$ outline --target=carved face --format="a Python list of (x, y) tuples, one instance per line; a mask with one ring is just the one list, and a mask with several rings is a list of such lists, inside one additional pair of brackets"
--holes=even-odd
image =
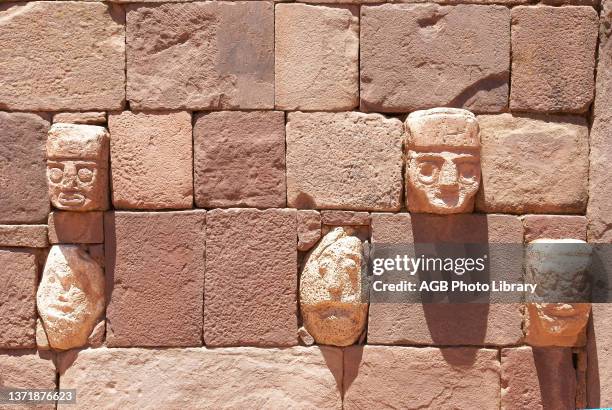
[(93, 161), (66, 159), (68, 160), (48, 160), (47, 167), (47, 173), (49, 188), (49, 194), (52, 202), (55, 207), (62, 210), (89, 210), (99, 208), (99, 205), (102, 187), (101, 188), (100, 167), (97, 161)]
[(469, 212), (473, 209), (474, 196), (478, 190), (481, 178), (480, 169), (480, 159), (478, 154), (471, 150), (431, 152), (420, 152), (409, 150), (409, 157), (407, 186), (409, 207), (411, 211), (446, 214)]

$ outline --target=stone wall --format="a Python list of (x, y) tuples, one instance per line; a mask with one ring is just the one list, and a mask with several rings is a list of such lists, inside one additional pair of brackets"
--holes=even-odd
[[(138, 0), (0, 2), (0, 283), (0, 388), (77, 389), (77, 408), (414, 408), (559, 409), (612, 406), (612, 305), (594, 304), (586, 347), (532, 347), (525, 341), (525, 307), (521, 304), (462, 305), (370, 304), (365, 332), (354, 345), (342, 347), (311, 344), (303, 333), (299, 283), (309, 250), (334, 227), (345, 227), (367, 243), (411, 243), (423, 240), (456, 242), (521, 243), (540, 238), (571, 238), (612, 244), (612, 0), (579, 0), (465, 0), (415, 1), (323, 0), (315, 2)], [(482, 179), (471, 214), (429, 215), (409, 211), (406, 165), (407, 114), (432, 107), (459, 107), (474, 112), (480, 126)], [(104, 270), (104, 313), (87, 341), (69, 349), (56, 348), (37, 306), (37, 294), (51, 245), (73, 245)], [(110, 145), (100, 160), (110, 165), (101, 206), (81, 213), (60, 209), (50, 202), (47, 172), (49, 130), (55, 124), (83, 124), (108, 129)]]

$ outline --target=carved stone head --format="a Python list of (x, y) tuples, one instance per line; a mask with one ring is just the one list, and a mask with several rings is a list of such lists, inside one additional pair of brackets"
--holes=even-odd
[(65, 350), (86, 345), (92, 331), (102, 316), (104, 309), (104, 275), (103, 270), (89, 255), (77, 245), (53, 245), (47, 259), (40, 284), (37, 293), (37, 307), (51, 348)]
[(47, 141), (47, 175), (50, 199), (55, 208), (70, 211), (80, 211), (103, 210), (108, 209), (108, 163), (109, 141), (108, 133), (104, 127), (89, 125), (56, 123), (50, 128)]
[(406, 178), (407, 204), (410, 211), (420, 213), (451, 214), (472, 212), (474, 207), (474, 198), (478, 190), (481, 178), (480, 167), (480, 148), (479, 129), (476, 117), (467, 110), (451, 108), (437, 108), (412, 112), (405, 121), (408, 133)]

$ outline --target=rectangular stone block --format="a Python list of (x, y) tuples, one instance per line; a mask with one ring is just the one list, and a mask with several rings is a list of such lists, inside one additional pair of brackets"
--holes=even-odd
[(106, 116), (106, 112), (68, 112), (64, 113), (58, 113), (53, 116), (53, 123), (71, 123), (76, 124), (99, 125), (103, 125), (107, 122)]
[(580, 113), (587, 111), (593, 99), (595, 58), (597, 39), (597, 13), (593, 7), (583, 6), (557, 7), (541, 6), (520, 6), (512, 9), (512, 86), (510, 98), (510, 108), (514, 111), (557, 112)]
[(612, 407), (612, 303), (598, 303), (592, 305), (592, 319), (589, 327), (587, 339), (587, 394), (588, 408), (603, 408)]
[(496, 350), (488, 349), (458, 348), (423, 348), (380, 346), (349, 346), (344, 353), (344, 409), (380, 408), (381, 403), (391, 408), (413, 408), (457, 409), (461, 408), (490, 409), (498, 408), (500, 397), (500, 366)]
[[(50, 355), (29, 350), (21, 350), (17, 351), (11, 350), (0, 351), (0, 373), (2, 376), (2, 389), (56, 389), (56, 369), (54, 364)], [(56, 407), (54, 403), (36, 405), (28, 404), (8, 404), (0, 405), (0, 408), (8, 410), (54, 410)]]
[(401, 206), (402, 178), (402, 152), (403, 130), (401, 121), (394, 118), (388, 119), (378, 114), (365, 114), (357, 112), (325, 113), (311, 113), (293, 112), (288, 114), (286, 130), (287, 150), (287, 184), (288, 206), (298, 208), (391, 211), (399, 210)]
[(527, 215), (522, 218), (525, 231), (525, 243), (538, 239), (577, 239), (586, 241), (587, 235), (587, 218), (583, 216), (549, 215)]
[(49, 230), (49, 241), (53, 244), (96, 244), (104, 242), (103, 218), (103, 212), (72, 212), (54, 211), (49, 214), (48, 222)]
[(205, 211), (155, 213), (147, 212), (106, 212), (104, 221), (107, 306), (107, 344), (111, 347), (152, 346), (198, 346), (202, 344), (202, 322), (204, 278), (205, 232)]
[[(47, 133), (50, 126), (48, 119), (36, 114), (0, 112), (0, 224), (14, 224), (41, 223), (45, 221), (50, 208), (48, 195), (46, 173), (46, 145)], [(0, 27), (2, 22), (0, 14)]]
[(465, 108), (477, 112), (503, 112), (507, 106), (509, 84), (510, 50), (510, 10), (502, 6), (458, 5), (454, 6), (441, 6), (434, 4), (386, 4), (362, 7), (360, 43), (361, 109), (367, 111), (392, 112), (405, 112), (440, 106)]
[(278, 109), (291, 110), (350, 110), (358, 106), (359, 102), (359, 25), (358, 8), (350, 6), (334, 6), (295, 4), (278, 4), (275, 9), (275, 105)]
[(584, 213), (587, 199), (589, 148), (588, 128), (584, 118), (568, 116), (538, 116), (520, 117), (509, 114), (503, 114), (494, 116), (479, 116), (481, 151), (482, 183), (476, 201), (476, 208), (482, 212), (525, 213)]
[(370, 214), (367, 212), (341, 211), (330, 210), (330, 211), (325, 210), (321, 212), (321, 219), (323, 224), (328, 225), (336, 225), (340, 226), (349, 225), (370, 225)]
[(296, 211), (291, 209), (271, 209), (263, 211), (254, 209), (238, 209), (220, 210), (216, 209), (207, 213), (207, 227), (206, 272), (204, 310), (204, 341), (207, 346), (288, 346), (297, 344), (297, 242)]
[(121, 109), (125, 100), (125, 23), (123, 10), (117, 6), (93, 2), (43, 1), (23, 3), (5, 3), (0, 12), (0, 37), (4, 40), (0, 52), (0, 109), (40, 111)]
[(65, 370), (60, 379), (61, 389), (75, 388), (79, 392), (76, 406), (64, 406), (71, 409), (110, 408), (150, 408), (152, 396), (157, 408), (243, 408), (342, 409), (340, 386), (342, 382), (342, 349), (326, 347), (296, 347), (285, 349), (262, 349), (245, 347), (219, 349), (194, 348), (157, 350), (141, 349), (90, 349), (80, 352), (73, 364)]
[(33, 251), (21, 248), (0, 248), (0, 281), (1, 285), (0, 290), (0, 349), (29, 348), (35, 348), (36, 303), (36, 293), (38, 281), (38, 270), (36, 256)]
[(576, 371), (573, 364), (572, 351), (568, 348), (542, 348), (519, 347), (501, 349), (501, 409), (507, 410), (532, 409), (536, 408), (549, 409), (574, 409), (576, 404)]
[(47, 231), (47, 225), (0, 225), (0, 246), (7, 247), (44, 248), (48, 246)]
[(198, 207), (209, 208), (239, 206), (263, 208), (278, 207), (286, 207), (285, 157), (285, 136), (284, 113), (279, 111), (225, 111), (205, 113), (196, 117), (193, 133), (194, 156), (195, 202)]
[(134, 113), (127, 111), (109, 116), (109, 129), (112, 136), (110, 145), (113, 206), (119, 209), (184, 209), (193, 207), (193, 183), (192, 134), (191, 115), (187, 112)]
[(319, 212), (314, 210), (298, 210), (297, 215), (298, 251), (307, 251), (313, 247), (318, 242), (321, 237), (321, 216)]
[(274, 107), (274, 11), (272, 2), (262, 1), (242, 2), (201, 2), (151, 5), (127, 5), (127, 95), (131, 109), (187, 109), (191, 110), (214, 109), (269, 109)]

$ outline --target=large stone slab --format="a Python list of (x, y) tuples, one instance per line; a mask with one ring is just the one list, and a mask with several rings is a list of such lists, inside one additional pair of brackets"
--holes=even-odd
[(47, 236), (48, 234), (48, 230), (47, 225), (0, 225), (0, 247), (15, 247), (38, 248), (46, 248), (49, 244)]
[(442, 6), (431, 4), (386, 4), (378, 6), (369, 6), (361, 8), (361, 72), (361, 109), (368, 111), (391, 112), (406, 112), (439, 106), (445, 106), (465, 108), (477, 112), (501, 112), (507, 107), (510, 60), (510, 11), (506, 7), (470, 5)]
[(110, 212), (105, 214), (105, 252), (107, 307), (107, 342), (110, 347), (139, 346), (198, 346), (202, 344), (202, 314), (204, 279), (205, 211), (155, 213), (143, 212)]
[(294, 112), (288, 114), (286, 131), (287, 149), (287, 179), (288, 205), (297, 208), (394, 211), (401, 208), (402, 176), (402, 146), (403, 132), (401, 122), (395, 118), (388, 119), (378, 114), (366, 114), (355, 112), (327, 113), (310, 113)]
[(0, 109), (41, 111), (121, 109), (125, 99), (125, 31), (123, 10), (117, 6), (100, 3), (85, 2), (53, 1), (49, 2), (4, 3), (0, 10), (0, 36), (3, 40), (3, 46), (0, 50)]
[(47, 189), (45, 145), (50, 124), (48, 120), (37, 114), (0, 112), (0, 193), (0, 224), (43, 223), (50, 208)]
[(586, 6), (566, 7), (538, 6), (520, 6), (512, 9), (512, 86), (510, 98), (510, 108), (514, 111), (526, 111), (580, 113), (587, 111), (594, 96), (594, 74), (597, 37), (597, 14), (594, 8)]
[[(32, 350), (0, 350), (0, 385), (2, 389), (54, 389), (57, 387), (56, 382), (56, 369), (50, 357)], [(39, 405), (25, 404), (8, 404), (0, 406), (0, 408), (10, 410), (53, 410), (56, 408), (55, 403), (48, 403)]]
[(206, 272), (204, 310), (204, 341), (207, 346), (288, 346), (297, 344), (297, 220), (296, 211), (291, 209), (270, 209), (263, 211), (252, 209), (236, 209), (222, 210), (216, 209), (207, 213), (207, 227)]
[(282, 408), (309, 409), (318, 408), (341, 409), (342, 351), (336, 348), (298, 347), (287, 349), (263, 349), (241, 347), (237, 348), (215, 349), (196, 348), (156, 350), (140, 349), (90, 349), (80, 352), (74, 363), (60, 376), (61, 389), (76, 388), (78, 392), (77, 404), (66, 408), (163, 408), (186, 408), (197, 409), (220, 408)]
[(100, 244), (104, 242), (103, 221), (103, 212), (73, 212), (55, 211), (50, 213), (48, 218), (49, 234), (49, 241), (53, 244)]
[(237, 108), (250, 109), (273, 108), (274, 100), (274, 17), (273, 3), (265, 1), (250, 2), (201, 2), (154, 5), (127, 5), (127, 95), (131, 109), (218, 109)]
[(500, 397), (500, 366), (496, 350), (464, 348), (420, 348), (389, 346), (368, 346), (347, 347), (344, 354), (344, 409), (378, 408), (383, 404), (391, 408), (468, 408), (490, 409), (498, 408)]
[(482, 212), (525, 213), (583, 213), (586, 207), (588, 178), (589, 142), (587, 122), (582, 118), (567, 116), (540, 116), (520, 117), (509, 114), (479, 116), (481, 147), (482, 184), (476, 200), (476, 208)]

